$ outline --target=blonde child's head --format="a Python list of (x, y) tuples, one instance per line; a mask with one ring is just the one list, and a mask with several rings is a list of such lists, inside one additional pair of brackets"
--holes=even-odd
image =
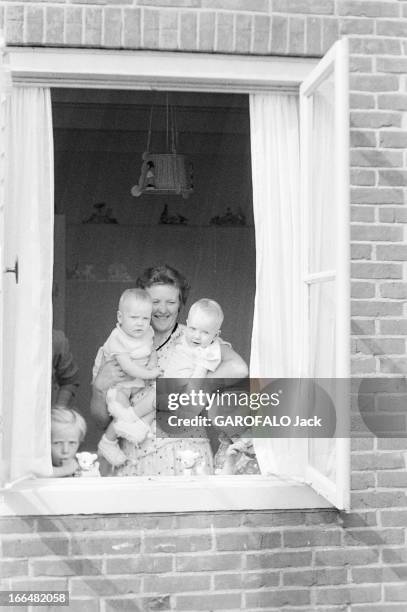
[(85, 437), (87, 428), (84, 418), (75, 410), (71, 408), (59, 407), (55, 407), (51, 409), (51, 448), (52, 462), (54, 466), (60, 466), (66, 461), (75, 457), (76, 452), (83, 441)]
[(120, 298), (117, 315), (117, 321), (122, 330), (128, 335), (134, 338), (141, 338), (150, 327), (152, 310), (152, 301), (149, 295), (144, 289), (135, 288), (124, 291)]
[(203, 298), (194, 303), (189, 310), (187, 321), (186, 338), (187, 342), (192, 346), (201, 346), (203, 349), (210, 345), (219, 334), (224, 317), (222, 309), (216, 301), (209, 299)]

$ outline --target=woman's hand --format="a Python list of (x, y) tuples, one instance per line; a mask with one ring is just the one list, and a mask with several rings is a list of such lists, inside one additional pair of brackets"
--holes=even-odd
[(92, 384), (92, 395), (90, 405), (90, 411), (92, 416), (100, 427), (105, 429), (112, 419), (108, 413), (106, 403), (106, 396), (107, 390), (121, 381), (125, 378), (125, 375), (116, 361), (114, 360), (102, 363), (96, 376)]
[(103, 363), (100, 368), (92, 384), (95, 389), (105, 394), (109, 388), (115, 386), (125, 378), (125, 374), (121, 368), (116, 360), (111, 360)]

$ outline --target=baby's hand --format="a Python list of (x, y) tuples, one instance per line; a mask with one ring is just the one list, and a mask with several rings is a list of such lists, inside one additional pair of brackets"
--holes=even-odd
[(234, 455), (240, 452), (244, 452), (246, 450), (247, 446), (247, 440), (243, 439), (240, 439), (230, 445), (226, 451), (227, 456), (228, 455)]
[(162, 374), (162, 370), (161, 369), (157, 367), (154, 367), (148, 370), (148, 375), (144, 377), (144, 378), (148, 380), (152, 379), (156, 379), (158, 377)]

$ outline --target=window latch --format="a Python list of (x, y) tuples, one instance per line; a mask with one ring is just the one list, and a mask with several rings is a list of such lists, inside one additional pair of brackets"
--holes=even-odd
[(5, 273), (13, 273), (15, 274), (15, 278), (16, 284), (18, 284), (19, 276), (19, 268), (18, 259), (16, 259), (14, 268), (7, 268), (5, 269)]

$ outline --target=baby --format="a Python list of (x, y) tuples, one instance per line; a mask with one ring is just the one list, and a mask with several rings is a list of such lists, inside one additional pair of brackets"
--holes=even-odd
[(218, 338), (224, 317), (223, 312), (219, 304), (213, 300), (204, 298), (194, 303), (189, 310), (185, 332), (175, 350), (171, 362), (163, 375), (168, 378), (204, 378), (209, 371), (215, 371), (221, 362), (221, 346)]
[(54, 477), (60, 477), (79, 476), (81, 471), (76, 457), (77, 451), (85, 436), (86, 432), (86, 423), (83, 417), (73, 409), (62, 407), (56, 407), (51, 409), (51, 453)]
[[(128, 289), (121, 295), (117, 315), (117, 325), (101, 349), (106, 360), (116, 359), (121, 368), (126, 375), (126, 379), (107, 391), (107, 408), (113, 419), (107, 428), (98, 445), (99, 453), (110, 463), (115, 467), (124, 463), (127, 458), (120, 448), (117, 437), (123, 437), (135, 444), (139, 444), (151, 435), (151, 425), (154, 419), (155, 391), (152, 384), (148, 394), (150, 401), (131, 407), (130, 398), (133, 392), (146, 386), (144, 381), (153, 381), (161, 372), (157, 365), (157, 357), (153, 345), (153, 330), (151, 326), (152, 300), (144, 289)], [(96, 359), (96, 366), (100, 361), (99, 353)]]

